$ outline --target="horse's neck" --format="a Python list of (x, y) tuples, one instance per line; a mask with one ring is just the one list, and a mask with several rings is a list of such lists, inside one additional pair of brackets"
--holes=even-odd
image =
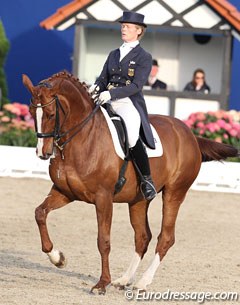
[(68, 111), (68, 120), (70, 125), (74, 125), (79, 124), (87, 118), (93, 110), (94, 107), (92, 102), (85, 92), (80, 91), (72, 92), (68, 95), (64, 93), (64, 96), (66, 100)]
[[(79, 92), (79, 96), (75, 95), (65, 96), (67, 103), (68, 112), (66, 120), (66, 124), (62, 124), (64, 128), (63, 133), (69, 130), (73, 130), (67, 135), (70, 136), (78, 130), (79, 130), (78, 134), (72, 138), (74, 143), (77, 138), (80, 141), (85, 141), (89, 142), (90, 141), (97, 142), (102, 139), (101, 132), (103, 130), (103, 126), (102, 122), (104, 118), (99, 108), (94, 114), (94, 109), (95, 107), (93, 103), (90, 99), (88, 95), (83, 92)], [(94, 138), (92, 139), (92, 133)], [(95, 136), (96, 133), (99, 136)]]

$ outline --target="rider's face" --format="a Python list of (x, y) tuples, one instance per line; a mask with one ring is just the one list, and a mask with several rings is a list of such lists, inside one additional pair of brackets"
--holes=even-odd
[(137, 40), (139, 35), (141, 34), (142, 29), (138, 26), (134, 24), (126, 23), (122, 23), (121, 28), (121, 32), (122, 40), (125, 42), (132, 42)]

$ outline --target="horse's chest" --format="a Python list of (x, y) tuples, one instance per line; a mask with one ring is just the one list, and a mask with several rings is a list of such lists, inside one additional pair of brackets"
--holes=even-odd
[(49, 173), (52, 180), (56, 186), (60, 189), (66, 191), (64, 192), (69, 192), (70, 190), (68, 179), (68, 176), (72, 174), (72, 170), (65, 165), (64, 162), (55, 162), (54, 158), (51, 162), (49, 169)]
[(59, 189), (70, 197), (74, 197), (75, 199), (79, 199), (87, 201), (89, 200), (88, 196), (89, 192), (85, 184), (82, 180), (77, 171), (72, 167), (68, 166), (64, 164), (60, 164), (54, 165), (53, 163), (50, 167), (50, 176), (52, 180), (58, 189)]

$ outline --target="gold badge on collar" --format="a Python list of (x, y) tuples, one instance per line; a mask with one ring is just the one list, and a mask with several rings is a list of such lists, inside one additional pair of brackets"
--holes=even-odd
[(130, 68), (128, 68), (128, 76), (129, 76), (133, 77), (134, 75), (134, 71), (135, 73), (134, 69)]

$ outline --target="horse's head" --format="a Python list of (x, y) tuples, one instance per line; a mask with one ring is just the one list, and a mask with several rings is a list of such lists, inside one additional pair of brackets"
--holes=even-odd
[(59, 118), (56, 118), (56, 114), (59, 116), (59, 110), (57, 114), (58, 100), (57, 91), (59, 86), (58, 82), (54, 85), (47, 81), (40, 82), (37, 86), (33, 86), (32, 82), (27, 75), (23, 75), (23, 83), (30, 92), (32, 96), (30, 106), (30, 112), (34, 120), (35, 124), (36, 133), (38, 138), (37, 149), (37, 154), (40, 158), (44, 159), (48, 159), (53, 153), (53, 148), (54, 138), (59, 131), (59, 126), (57, 126), (59, 122)]
[[(35, 122), (36, 133), (38, 138), (37, 151), (38, 156), (43, 159), (47, 159), (54, 154), (54, 147), (57, 147), (61, 150), (64, 145), (59, 145), (59, 141), (62, 142), (64, 137), (81, 124), (81, 120), (91, 112), (94, 106), (93, 100), (88, 95), (85, 84), (80, 83), (76, 78), (66, 72), (60, 72), (47, 79), (42, 81), (36, 86), (33, 85), (31, 80), (27, 75), (23, 75), (23, 83), (32, 95), (30, 106), (30, 112)], [(66, 119), (71, 116), (71, 120)], [(75, 128), (70, 124), (75, 124)]]

